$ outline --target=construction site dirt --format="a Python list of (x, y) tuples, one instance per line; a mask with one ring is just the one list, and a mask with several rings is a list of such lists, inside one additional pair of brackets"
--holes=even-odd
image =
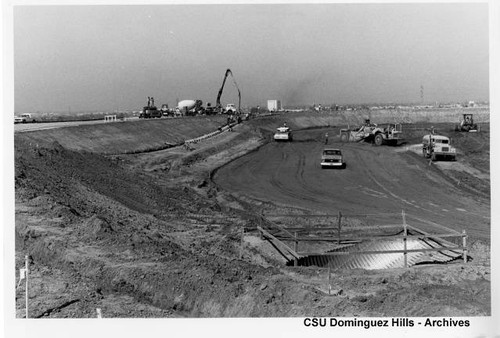
[[(369, 143), (341, 143), (338, 134), (341, 126), (336, 116), (315, 118), (304, 112), (256, 118), (186, 147), (178, 140), (163, 139), (150, 146), (158, 151), (119, 146), (121, 137), (130, 141), (134, 138), (128, 123), (144, 126), (166, 121), (115, 122), (113, 154), (106, 154), (102, 140), (92, 153), (91, 136), (84, 140), (85, 150), (79, 149), (79, 140), (72, 138), (73, 133), (51, 131), (50, 138), (44, 137), (44, 131), (15, 133), (15, 228), (16, 282), (26, 254), (30, 260), (29, 317), (34, 318), (94, 318), (98, 308), (106, 318), (366, 316), (487, 316), (491, 314), (490, 249), (490, 211), (489, 122), (477, 118), (482, 130), (476, 133), (453, 132), (453, 122), (416, 121), (404, 125), (405, 142), (398, 146), (375, 146)], [(362, 223), (370, 218), (389, 223), (400, 222), (403, 210), (409, 224), (431, 233), (438, 225), (467, 234), (468, 263), (458, 260), (448, 264), (429, 264), (387, 269), (331, 269), (287, 266), (285, 260), (256, 229), (278, 214), (347, 214), (352, 222)], [(431, 126), (450, 137), (459, 154), (455, 162), (432, 162), (422, 156), (418, 143)], [(340, 170), (321, 170), (319, 163), (325, 130), (330, 136), (330, 146), (341, 148), (348, 167)], [(272, 143), (272, 132), (285, 121), (295, 132), (292, 143)], [(25, 317), (24, 284), (20, 283), (15, 294), (17, 317)], [(302, 218), (273, 218), (272, 222), (287, 227), (302, 226)], [(198, 125), (195, 137), (215, 130), (205, 130)], [(167, 143), (172, 146), (160, 148), (158, 143)], [(120, 134), (120, 123), (127, 132)]]

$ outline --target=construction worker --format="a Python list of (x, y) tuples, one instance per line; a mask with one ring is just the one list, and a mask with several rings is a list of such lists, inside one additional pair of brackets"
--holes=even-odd
[(328, 132), (326, 132), (325, 137), (325, 145), (329, 144), (328, 143)]

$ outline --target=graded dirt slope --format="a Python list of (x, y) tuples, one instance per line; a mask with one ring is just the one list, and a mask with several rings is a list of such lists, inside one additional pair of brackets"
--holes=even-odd
[[(227, 121), (225, 116), (212, 116), (210, 117), (171, 118), (124, 121), (97, 124), (75, 125), (60, 124), (64, 127), (44, 130), (27, 131), (22, 134), (23, 139), (27, 139), (33, 144), (45, 145), (56, 141), (68, 149), (108, 154), (133, 153), (162, 149), (182, 143), (187, 140), (215, 131)], [(30, 124), (31, 127), (44, 127), (44, 124)]]
[[(320, 270), (286, 267), (283, 260), (268, 242), (262, 240), (255, 230), (262, 220), (262, 211), (279, 212), (298, 211), (293, 207), (235, 197), (211, 181), (208, 175), (229, 159), (235, 159), (262, 146), (271, 138), (273, 130), (286, 119), (293, 128), (326, 126), (340, 116), (334, 114), (324, 119), (315, 119), (308, 115), (293, 114), (253, 120), (214, 137), (193, 145), (191, 149), (180, 147), (141, 154), (123, 155), (139, 150), (138, 139), (150, 148), (175, 139), (173, 132), (160, 141), (151, 142), (164, 130), (149, 128), (153, 124), (159, 127), (163, 121), (140, 121), (129, 126), (124, 122), (104, 128), (114, 128), (114, 138), (98, 129), (28, 132), (15, 135), (16, 239), (16, 274), (24, 263), (24, 255), (30, 255), (31, 317), (66, 318), (96, 318), (96, 308), (101, 308), (105, 317), (239, 317), (336, 316), (482, 316), (491, 314), (489, 248), (484, 241), (472, 241), (469, 254), (474, 258), (468, 265), (435, 266), (381, 271), (333, 271), (331, 288), (334, 292), (329, 296), (326, 271)], [(271, 158), (270, 167), (310, 154), (318, 144), (312, 135), (295, 144), (299, 151), (293, 153), (287, 144), (269, 147), (288, 158)], [(358, 169), (398, 189), (389, 174), (397, 173), (396, 160), (387, 159), (389, 149), (379, 148), (372, 157), (379, 166), (388, 161), (387, 173), (373, 173), (374, 169)], [(372, 201), (371, 190), (390, 195), (373, 181), (363, 181), (368, 185), (356, 195), (373, 210), (383, 206)], [(182, 124), (190, 138), (215, 130), (203, 120), (198, 125), (187, 119)], [(313, 193), (320, 187), (312, 185), (313, 192), (301, 186), (304, 206), (313, 210), (317, 199)], [(15, 295), (18, 318), (24, 315), (24, 287), (22, 282)], [(276, 189), (266, 197), (283, 196), (280, 178), (272, 175), (277, 183)], [(397, 209), (404, 202), (387, 197), (390, 209)], [(243, 184), (261, 169), (257, 168), (236, 183)], [(295, 170), (310, 170), (316, 161), (297, 166)], [(394, 157), (411, 162), (413, 157), (400, 154)], [(245, 169), (227, 172), (227, 180)], [(290, 170), (291, 177), (300, 181), (301, 175)], [(442, 183), (440, 174), (432, 173), (430, 177)], [(329, 209), (329, 204), (319, 199), (319, 205)], [(284, 194), (292, 205), (296, 197)], [(98, 153), (121, 153), (117, 156), (106, 156)], [(397, 195), (405, 198), (404, 191), (397, 190)], [(366, 153), (352, 151), (362, 158)], [(357, 184), (351, 176), (346, 182)], [(325, 175), (341, 173), (329, 170)]]
[[(46, 129), (48, 124), (21, 124), (15, 125), (15, 131), (23, 134), (23, 138), (29, 140), (34, 145), (46, 145), (56, 141), (68, 149), (89, 151), (96, 153), (112, 154), (135, 153), (162, 149), (181, 144), (186, 140), (192, 139), (215, 131), (227, 122), (227, 116), (218, 115), (181, 118), (169, 118), (141, 120), (137, 119), (133, 120), (104, 123), (98, 121), (84, 122), (50, 123), (50, 129)], [(480, 108), (422, 110), (370, 110), (287, 113), (264, 117), (255, 120), (250, 123), (253, 127), (263, 129), (269, 132), (274, 132), (275, 128), (286, 121), (290, 127), (295, 130), (318, 127), (343, 126), (356, 126), (362, 123), (369, 117), (373, 123), (416, 123), (420, 122), (431, 123), (449, 122), (451, 127), (457, 123), (462, 113), (473, 113), (476, 123), (489, 123), (489, 110)]]

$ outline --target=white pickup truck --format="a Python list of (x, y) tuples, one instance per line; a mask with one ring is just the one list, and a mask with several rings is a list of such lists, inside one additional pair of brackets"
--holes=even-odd
[(274, 140), (277, 141), (289, 141), (291, 142), (293, 138), (291, 129), (288, 127), (282, 126), (284, 127), (278, 127), (276, 132), (274, 135)]
[(31, 114), (27, 113), (24, 113), (19, 116), (15, 116), (14, 119), (14, 123), (35, 123), (36, 121), (36, 120), (32, 118)]
[(321, 159), (321, 163), (320, 163), (322, 170), (323, 168), (336, 167), (345, 168), (346, 166), (342, 153), (340, 149), (329, 148), (325, 148), (322, 153)]

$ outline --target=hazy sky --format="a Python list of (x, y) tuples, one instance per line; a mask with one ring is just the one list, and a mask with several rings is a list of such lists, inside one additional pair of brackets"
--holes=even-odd
[[(231, 68), (242, 94), (242, 106), (264, 105), (268, 99), (280, 99), (285, 106), (319, 103), (328, 104), (402, 102), (420, 102), (422, 84), (425, 102), (446, 101), (489, 100), (488, 3), (475, 3), (421, 4), (335, 4), (185, 5), (59, 6), (15, 6), (14, 11), (14, 45), (15, 111), (63, 111), (139, 109), (146, 104), (147, 96), (154, 96), (156, 104), (166, 103), (174, 107), (177, 99), (198, 99), (214, 104), (226, 69)], [(222, 103), (237, 103), (237, 92), (229, 78), (222, 99)]]

